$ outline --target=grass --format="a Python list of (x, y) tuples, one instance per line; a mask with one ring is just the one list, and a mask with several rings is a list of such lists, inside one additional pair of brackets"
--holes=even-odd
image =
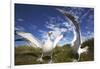
[[(38, 59), (41, 55), (42, 50), (38, 48), (35, 48), (27, 46), (17, 46), (19, 47), (15, 47), (15, 65), (21, 65), (36, 64), (44, 64), (48, 62), (49, 58), (47, 57), (44, 58), (45, 62), (42, 63), (40, 62), (35, 61), (37, 60), (37, 57)], [(63, 47), (58, 47), (58, 46), (52, 51), (54, 51), (53, 55), (53, 59), (54, 63), (59, 63), (68, 62), (72, 62), (72, 61), (75, 57), (73, 55), (72, 50), (70, 46), (71, 45), (66, 45), (68, 44), (64, 45)], [(84, 52), (81, 56), (80, 61), (80, 62), (83, 61), (93, 61), (94, 59), (94, 39), (93, 38), (88, 40), (82, 44), (82, 47), (87, 46), (89, 46), (89, 50), (86, 55)]]

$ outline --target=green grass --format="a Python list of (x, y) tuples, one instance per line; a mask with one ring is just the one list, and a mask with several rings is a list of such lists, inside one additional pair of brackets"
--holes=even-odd
[[(38, 57), (39, 58), (41, 55), (42, 50), (38, 48), (35, 49), (35, 48), (27, 46), (17, 46), (19, 47), (15, 47), (15, 65), (21, 65), (36, 64), (44, 64), (48, 62), (49, 61), (48, 57), (45, 57), (44, 59), (45, 61), (43, 63), (39, 62), (36, 61)], [(63, 47), (58, 47), (58, 46), (52, 51), (54, 52), (53, 55), (53, 59), (54, 63), (59, 63), (68, 62), (72, 62), (72, 61), (75, 57), (73, 55), (72, 50), (70, 46), (71, 45), (66, 45), (68, 44), (64, 45)], [(89, 50), (87, 54), (83, 53), (81, 56), (80, 61), (93, 61), (94, 59), (94, 39), (93, 38), (89, 40), (88, 40), (82, 44), (82, 48), (83, 47), (87, 45), (89, 46)]]

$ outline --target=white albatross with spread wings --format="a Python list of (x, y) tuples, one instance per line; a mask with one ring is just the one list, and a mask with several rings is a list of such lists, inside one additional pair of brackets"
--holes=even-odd
[(74, 27), (72, 28), (74, 35), (74, 39), (72, 41), (72, 45), (71, 46), (73, 50), (73, 53), (77, 55), (78, 55), (78, 57), (76, 61), (79, 61), (80, 59), (81, 52), (82, 53), (89, 51), (88, 50), (88, 46), (87, 46), (83, 48), (81, 48), (81, 33), (79, 24), (80, 24), (77, 19), (76, 16), (73, 15), (61, 9), (59, 9), (57, 8), (58, 11), (64, 15), (65, 19), (69, 21), (69, 25), (70, 24)]
[(22, 32), (16, 32), (16, 34), (22, 37), (31, 44), (32, 47), (37, 48), (41, 48), (42, 49), (42, 53), (41, 57), (36, 60), (42, 62), (43, 62), (43, 57), (46, 56), (50, 56), (51, 58), (50, 62), (48, 63), (52, 63), (53, 61), (52, 60), (52, 56), (53, 50), (56, 46), (59, 41), (63, 38), (63, 35), (58, 35), (54, 41), (51, 40), (51, 36), (52, 32), (48, 32), (48, 36), (47, 39), (44, 44), (30, 33)]

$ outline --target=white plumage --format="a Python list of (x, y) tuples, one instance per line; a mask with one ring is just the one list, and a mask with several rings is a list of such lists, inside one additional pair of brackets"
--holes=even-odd
[(73, 50), (73, 54), (74, 52), (75, 54), (78, 53), (78, 57), (77, 61), (79, 61), (80, 57), (80, 54), (86, 52), (87, 52), (88, 46), (84, 47), (86, 48), (81, 48), (81, 33), (79, 23), (77, 20), (77, 18), (75, 18), (75, 16), (61, 9), (56, 9), (60, 12), (65, 16), (66, 20), (69, 20), (69, 24), (71, 24), (73, 28), (74, 38), (72, 41), (72, 45), (71, 46)]
[(17, 32), (17, 34), (24, 38), (28, 41), (29, 41), (32, 46), (36, 48), (38, 47), (41, 48), (42, 47), (42, 43), (41, 42), (40, 43), (38, 39), (34, 37), (31, 33), (21, 32)]
[(17, 32), (17, 34), (25, 39), (27, 40), (25, 41), (27, 41), (32, 44), (30, 45), (35, 48), (41, 48), (42, 50), (42, 54), (40, 58), (36, 60), (39, 61), (43, 62), (43, 58), (42, 60), (43, 56), (51, 56), (50, 64), (52, 61), (52, 56), (53, 50), (56, 46), (59, 41), (63, 38), (63, 35), (58, 35), (53, 42), (50, 37), (52, 33), (53, 32), (49, 32), (48, 35), (47, 39), (44, 44), (39, 40), (32, 35), (31, 33), (21, 32)]

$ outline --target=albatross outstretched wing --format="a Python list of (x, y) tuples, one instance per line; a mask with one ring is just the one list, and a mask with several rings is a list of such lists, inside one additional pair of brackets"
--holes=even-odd
[(61, 9), (57, 8), (58, 11), (62, 13), (65, 17), (66, 21), (67, 19), (71, 25), (75, 27), (73, 28), (74, 36), (73, 43), (72, 43), (75, 50), (77, 51), (81, 44), (80, 29), (79, 24), (77, 20), (74, 15), (71, 14)]
[(63, 35), (59, 35), (59, 37), (58, 35), (54, 41), (53, 48), (55, 48), (57, 44), (63, 37)]
[(22, 37), (27, 41), (30, 42), (31, 46), (35, 47), (36, 48), (42, 48), (42, 43), (30, 33), (22, 32), (16, 32), (17, 34), (18, 35)]

